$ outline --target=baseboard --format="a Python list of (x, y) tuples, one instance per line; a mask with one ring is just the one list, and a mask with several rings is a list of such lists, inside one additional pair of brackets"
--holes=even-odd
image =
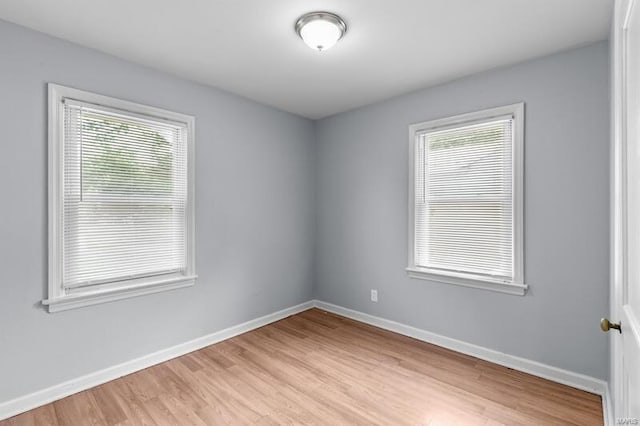
[(70, 395), (102, 384), (194, 351), (255, 329), (311, 308), (315, 305), (312, 300), (301, 304), (284, 309), (279, 311), (184, 343), (117, 365), (80, 377), (68, 381), (15, 399), (0, 403), (0, 420), (5, 419), (63, 398)]
[(608, 387), (605, 381), (578, 373), (573, 372), (527, 359), (504, 353), (444, 336), (414, 327), (318, 300), (314, 300), (314, 306), (318, 308), (390, 331), (394, 332), (488, 361), (510, 368), (593, 393), (601, 396), (604, 404), (608, 393)]

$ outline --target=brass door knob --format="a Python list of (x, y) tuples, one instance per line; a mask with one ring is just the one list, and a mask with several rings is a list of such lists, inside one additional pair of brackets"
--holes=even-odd
[(610, 330), (611, 329), (615, 329), (619, 331), (621, 334), (621, 328), (620, 323), (614, 323), (610, 322), (607, 318), (602, 318), (600, 324), (602, 331), (606, 332)]

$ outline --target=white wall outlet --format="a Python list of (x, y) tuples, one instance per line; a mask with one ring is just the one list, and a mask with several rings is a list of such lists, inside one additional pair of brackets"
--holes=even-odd
[(378, 302), (378, 291), (376, 289), (372, 289), (371, 292), (371, 301), (374, 302)]

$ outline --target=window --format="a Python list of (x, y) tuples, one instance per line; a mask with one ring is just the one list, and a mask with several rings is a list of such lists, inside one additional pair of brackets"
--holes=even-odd
[(411, 277), (481, 288), (522, 295), (526, 290), (523, 280), (523, 115), (523, 103), (417, 124), (410, 126), (409, 231), (409, 264), (407, 271)]
[(56, 85), (49, 84), (49, 298), (43, 302), (51, 312), (192, 285), (195, 281), (194, 244), (194, 164), (193, 117)]

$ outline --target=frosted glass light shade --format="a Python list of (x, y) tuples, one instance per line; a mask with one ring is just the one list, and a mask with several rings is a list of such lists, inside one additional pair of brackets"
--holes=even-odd
[(307, 45), (314, 50), (323, 51), (328, 49), (335, 45), (338, 40), (342, 38), (346, 31), (346, 25), (340, 17), (334, 14), (327, 12), (314, 12), (302, 16), (297, 22), (295, 27), (298, 34)]

